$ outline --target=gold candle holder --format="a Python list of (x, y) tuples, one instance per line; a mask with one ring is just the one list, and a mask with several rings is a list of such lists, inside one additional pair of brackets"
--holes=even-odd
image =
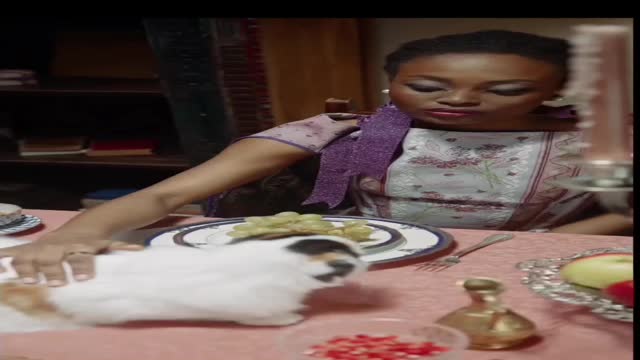
[(536, 334), (536, 327), (533, 322), (505, 307), (500, 300), (499, 296), (504, 290), (504, 286), (498, 280), (487, 278), (472, 278), (460, 283), (472, 300), (470, 305), (454, 311), (437, 320), (437, 323), (458, 329), (468, 335), (471, 343), (470, 348), (478, 350), (495, 350), (513, 347), (522, 343)]

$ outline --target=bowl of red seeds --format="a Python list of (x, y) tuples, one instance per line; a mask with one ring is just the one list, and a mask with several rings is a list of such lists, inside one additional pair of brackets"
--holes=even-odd
[(294, 327), (286, 332), (281, 339), (281, 349), (289, 355), (291, 360), (420, 360), (428, 359), (445, 360), (459, 360), (463, 350), (469, 346), (469, 339), (465, 334), (455, 329), (435, 324), (423, 324), (414, 321), (399, 319), (370, 319), (371, 320), (317, 321), (310, 321)]

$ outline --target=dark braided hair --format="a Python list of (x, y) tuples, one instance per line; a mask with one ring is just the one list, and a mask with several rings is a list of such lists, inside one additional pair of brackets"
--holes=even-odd
[(468, 33), (448, 35), (412, 41), (404, 44), (386, 57), (384, 69), (391, 80), (396, 76), (400, 66), (407, 62), (420, 57), (447, 54), (473, 54), (484, 53), (517, 55), (557, 65), (566, 77), (568, 65), (569, 51), (569, 42), (563, 39), (540, 36), (527, 33), (502, 30), (488, 30)]

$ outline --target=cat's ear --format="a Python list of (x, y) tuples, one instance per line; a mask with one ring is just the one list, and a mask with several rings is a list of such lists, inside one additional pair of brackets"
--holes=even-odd
[(320, 236), (309, 238), (302, 238), (287, 246), (286, 250), (296, 253), (306, 255), (311, 264), (321, 264), (321, 267), (312, 266), (313, 272), (312, 276), (316, 279), (328, 283), (332, 283), (337, 279), (343, 279), (356, 272), (366, 269), (366, 264), (360, 260), (360, 250), (355, 244), (347, 240), (333, 237), (329, 238), (324, 238)]
[(312, 237), (314, 238), (303, 238), (287, 246), (287, 250), (294, 252), (311, 256), (327, 255), (333, 253), (342, 253), (350, 255), (357, 258), (362, 254), (357, 247), (352, 245), (347, 240), (338, 240), (333, 238)]

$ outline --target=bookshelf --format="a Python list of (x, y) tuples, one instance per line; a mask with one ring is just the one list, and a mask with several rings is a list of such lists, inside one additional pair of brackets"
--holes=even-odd
[(119, 79), (97, 78), (51, 78), (41, 80), (39, 85), (33, 86), (0, 86), (0, 96), (16, 95), (27, 96), (92, 96), (157, 96), (159, 97), (163, 95), (159, 81), (148, 79)]
[[(43, 18), (23, 17), (0, 22), (0, 46), (9, 56), (0, 56), (0, 68), (36, 70), (39, 86), (0, 87), (0, 131), (5, 125), (9, 113), (9, 125), (18, 128), (16, 135), (90, 136), (112, 135), (122, 130), (142, 134), (155, 131), (162, 142), (155, 156), (90, 157), (83, 155), (25, 157), (0, 148), (0, 173), (9, 174), (12, 182), (38, 182), (44, 187), (56, 185), (56, 191), (70, 193), (95, 190), (99, 187), (145, 187), (207, 160), (226, 147), (233, 137), (251, 134), (280, 123), (302, 119), (322, 113), (324, 100), (331, 97), (353, 98), (358, 107), (368, 107), (363, 88), (360, 19), (241, 19), (102, 17)], [(34, 202), (35, 206), (53, 209), (75, 209), (53, 203)], [(40, 202), (49, 195), (38, 194)], [(0, 203), (4, 200), (0, 185)], [(75, 203), (65, 198), (65, 204)]]
[(15, 147), (2, 146), (0, 150), (0, 202), (16, 203), (21, 206), (63, 210), (76, 210), (82, 207), (81, 200), (88, 192), (111, 188), (143, 188), (187, 169), (193, 165), (182, 144), (180, 131), (176, 128), (170, 106), (160, 82), (155, 57), (146, 37), (142, 18), (126, 18), (112, 17), (93, 20), (86, 17), (67, 18), (58, 17), (45, 19), (24, 18), (0, 23), (0, 44), (7, 54), (0, 59), (0, 69), (31, 69), (37, 73), (38, 85), (16, 86), (0, 86), (0, 128), (11, 129), (14, 140), (42, 136), (50, 137), (85, 136), (90, 139), (118, 140), (123, 139), (157, 139), (160, 145), (154, 155), (136, 156), (108, 156), (92, 157), (85, 155), (21, 156)]

